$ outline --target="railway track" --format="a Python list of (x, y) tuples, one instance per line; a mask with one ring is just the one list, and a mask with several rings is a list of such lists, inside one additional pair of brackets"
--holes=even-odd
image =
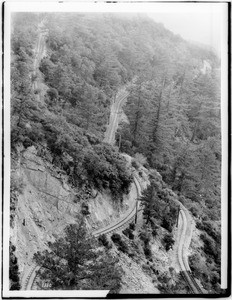
[[(135, 207), (139, 204), (136, 202), (133, 208), (127, 216), (113, 225), (105, 228), (94, 231), (92, 234), (95, 238), (103, 234), (109, 235), (113, 233), (118, 232), (122, 230), (128, 226), (131, 222), (134, 222), (137, 208)], [(28, 290), (32, 290), (36, 282), (37, 276), (37, 271), (41, 268), (34, 264), (31, 269), (24, 285), (24, 289)], [(136, 187), (137, 195), (137, 199), (141, 194), (141, 188), (139, 183), (137, 179), (134, 176), (134, 183)], [(48, 283), (44, 283), (42, 287), (44, 289), (48, 289), (49, 287)], [(137, 210), (140, 211), (140, 209)]]
[[(129, 94), (125, 87), (120, 90), (117, 96), (117, 101), (113, 104), (114, 106), (111, 113), (110, 120), (107, 133), (105, 137), (104, 142), (111, 144), (114, 144), (114, 137), (117, 126), (118, 116), (119, 110), (120, 110), (124, 100), (126, 99)], [(107, 235), (123, 230), (130, 223), (134, 221), (138, 203), (136, 201), (133, 208), (127, 216), (115, 224), (92, 232), (92, 235), (96, 237), (100, 236), (102, 233)], [(36, 281), (37, 277), (36, 271), (40, 269), (37, 265), (33, 265), (26, 280), (24, 285), (24, 289), (29, 290), (33, 289), (33, 287)], [(137, 179), (134, 176), (134, 183), (136, 187), (137, 195), (137, 199), (141, 194), (141, 188)], [(45, 289), (50, 288), (48, 284), (44, 283), (43, 288)], [(39, 37), (38, 48), (41, 48), (41, 39)]]
[[(178, 260), (180, 268), (180, 273), (182, 277), (188, 285), (190, 289), (193, 294), (203, 294), (202, 290), (197, 283), (193, 276), (189, 267), (188, 262), (185, 251), (185, 245), (186, 241), (191, 241), (191, 235), (190, 237), (186, 235), (188, 232), (187, 228), (187, 224), (186, 209), (182, 207), (180, 214), (182, 219), (181, 234), (180, 242), (178, 248)], [(112, 106), (109, 123), (105, 136), (103, 141), (112, 145), (114, 144), (115, 137), (115, 133), (117, 129), (118, 124), (119, 112), (122, 106), (129, 94), (125, 87), (120, 90)], [(92, 232), (93, 236), (97, 237), (103, 234), (109, 235), (116, 232), (123, 230), (128, 224), (134, 221), (138, 203), (136, 201), (133, 208), (127, 216), (115, 224)], [(33, 264), (29, 273), (23, 285), (23, 289), (28, 290), (33, 289), (37, 279), (37, 271), (41, 268), (34, 264)], [(40, 31), (38, 42), (36, 48), (36, 54), (34, 66), (34, 70), (35, 74), (38, 67), (43, 54), (44, 48), (44, 33)], [(139, 182), (134, 175), (134, 182), (136, 187), (137, 195), (137, 199), (141, 194), (141, 188)], [(49, 290), (50, 286), (46, 281), (41, 288)], [(38, 86), (37, 82), (35, 81), (34, 89), (36, 89)]]
[(105, 134), (105, 138), (104, 138), (103, 142), (108, 143), (112, 145), (114, 144), (115, 137), (115, 133), (117, 128), (119, 115), (119, 112), (121, 108), (129, 94), (129, 93), (126, 89), (126, 87), (125, 87), (119, 91), (115, 100), (115, 101), (112, 106), (111, 111), (109, 123), (108, 127)]
[[(114, 225), (110, 226), (100, 230), (94, 231), (92, 234), (96, 237), (97, 237), (102, 234), (104, 234), (108, 235), (113, 233), (117, 231), (121, 231), (124, 228), (130, 223), (134, 221), (137, 207), (136, 209), (137, 204), (139, 207), (139, 203), (136, 202), (133, 208), (129, 214), (124, 218), (118, 222)], [(135, 177), (134, 178), (134, 182), (136, 187), (137, 195), (137, 199), (141, 194), (141, 188), (139, 183)], [(140, 209), (137, 210), (140, 211)]]
[(189, 266), (185, 251), (185, 244), (187, 239), (188, 241), (188, 232), (187, 228), (188, 224), (187, 222), (187, 218), (183, 209), (181, 209), (180, 212), (180, 218), (182, 218), (181, 227), (181, 236), (180, 241), (178, 247), (178, 261), (180, 268), (180, 274), (187, 284), (193, 294), (204, 294), (203, 290), (201, 288), (197, 283), (195, 279), (192, 274), (191, 270)]

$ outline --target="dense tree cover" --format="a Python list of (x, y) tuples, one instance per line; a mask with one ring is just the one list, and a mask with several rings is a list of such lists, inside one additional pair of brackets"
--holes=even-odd
[[(200, 230), (200, 237), (203, 246), (199, 248), (200, 254), (195, 253), (189, 257), (189, 263), (195, 277), (199, 279), (203, 285), (204, 288), (210, 293), (222, 293), (220, 285), (221, 245), (221, 228), (219, 224), (210, 218), (211, 214), (215, 218), (214, 212), (209, 210), (198, 202), (194, 202), (189, 198), (185, 197), (179, 193), (179, 201), (184, 204), (198, 221), (196, 223), (196, 228)], [(143, 207), (144, 229), (141, 233), (141, 239), (146, 243), (148, 243), (151, 235), (156, 236), (158, 227), (160, 226), (166, 229), (167, 232), (162, 239), (162, 243), (167, 252), (173, 246), (174, 242), (172, 230), (176, 223), (178, 214), (178, 207), (173, 203), (174, 197), (173, 192), (171, 191), (160, 177), (156, 171), (153, 171), (151, 175), (151, 184), (144, 190), (140, 199)], [(167, 287), (166, 291), (163, 285), (162, 290), (167, 292), (169, 291)]]
[(221, 293), (222, 291), (220, 287), (220, 283), (221, 281), (220, 277), (221, 271), (221, 233), (218, 229), (218, 226), (211, 221), (202, 220), (201, 222), (197, 222), (196, 227), (202, 231), (200, 237), (203, 242), (203, 250), (206, 255), (206, 260), (202, 262), (202, 257), (200, 257), (196, 254), (191, 256), (189, 260), (190, 264), (195, 276), (200, 279), (203, 283), (205, 288), (212, 293)]
[(54, 242), (48, 242), (49, 250), (38, 252), (34, 255), (35, 262), (42, 268), (38, 272), (39, 278), (51, 284), (51, 289), (58, 289), (67, 290), (89, 289), (94, 290), (109, 289), (111, 293), (115, 293), (119, 291), (121, 282), (122, 271), (118, 264), (118, 260), (105, 250), (100, 247), (96, 239), (88, 234), (83, 219), (79, 223), (79, 225), (75, 224), (68, 225), (65, 229), (64, 237), (58, 239)]
[[(81, 187), (94, 188), (100, 190), (109, 188), (115, 199), (121, 199), (121, 195), (128, 192), (131, 180), (130, 172), (126, 168), (125, 159), (121, 157), (113, 147), (101, 143), (102, 131), (105, 130), (107, 107), (109, 103), (109, 99), (117, 85), (98, 83), (91, 74), (95, 68), (91, 68), (101, 56), (100, 49), (94, 47), (96, 54), (89, 60), (86, 56), (91, 50), (87, 51), (85, 43), (89, 41), (84, 30), (82, 40), (75, 34), (77, 44), (73, 44), (74, 39), (71, 35), (67, 35), (67, 30), (71, 28), (67, 18), (62, 19), (64, 23), (64, 31), (59, 31), (59, 27), (56, 22), (61, 21), (52, 18), (47, 21), (49, 32), (47, 39), (47, 58), (42, 61), (40, 66), (47, 88), (44, 87), (45, 97), (36, 97), (33, 84), (35, 80), (33, 61), (35, 57), (35, 45), (38, 38), (38, 23), (41, 27), (41, 20), (45, 21), (47, 16), (37, 14), (33, 20), (33, 14), (15, 16), (14, 23), (14, 31), (12, 35), (11, 102), (11, 114), (12, 118), (11, 129), (11, 143), (13, 151), (17, 149), (17, 145), (22, 144), (25, 148), (34, 145), (38, 151), (44, 157), (52, 155), (52, 163), (67, 173), (71, 184), (75, 187)], [(79, 24), (78, 17), (71, 20), (74, 27)], [(109, 79), (109, 74), (105, 70), (104, 81), (102, 76), (102, 82)], [(114, 65), (108, 70), (115, 70)], [(25, 18), (25, 26), (21, 18)], [(31, 23), (32, 27), (27, 25)]]
[(166, 229), (167, 231), (172, 232), (173, 226), (177, 223), (178, 209), (177, 205), (173, 201), (172, 197), (170, 194), (168, 189), (162, 185), (161, 181), (154, 176), (153, 175), (150, 184), (142, 193), (142, 195), (139, 200), (141, 201), (141, 205), (143, 208), (143, 216), (146, 224), (150, 224), (153, 228), (154, 226), (159, 225)]
[[(130, 124), (124, 124), (118, 132), (118, 138), (120, 135), (120, 150), (131, 155), (143, 154), (146, 158), (149, 166), (158, 170), (161, 174), (165, 182), (172, 186), (174, 190), (189, 198), (193, 201), (201, 203), (207, 216), (211, 209), (210, 217), (216, 220), (220, 219), (220, 172), (221, 158), (220, 135), (220, 81), (215, 67), (219, 61), (211, 54), (210, 61), (213, 67), (212, 71), (203, 74), (200, 70), (200, 63), (203, 53), (199, 50), (191, 52), (191, 46), (187, 47), (177, 63), (179, 47), (184, 47), (183, 43), (169, 49), (165, 48), (163, 53), (159, 55), (159, 60), (154, 65), (150, 64), (136, 80), (131, 87), (131, 91), (124, 109), (129, 120)], [(210, 57), (205, 53), (204, 60)]]
[[(11, 84), (11, 138), (12, 150), (16, 151), (19, 145), (25, 148), (34, 145), (43, 158), (52, 157), (52, 164), (66, 172), (73, 187), (103, 190), (108, 188), (115, 198), (121, 199), (122, 194), (128, 192), (132, 176), (126, 166), (126, 162), (114, 148), (102, 143), (103, 135), (108, 120), (110, 104), (120, 86), (133, 81), (125, 109), (129, 122), (118, 131), (120, 138), (120, 150), (141, 159), (147, 167), (156, 168), (161, 174), (164, 181), (178, 193), (180, 199), (201, 222), (203, 218), (214, 220), (220, 220), (220, 163), (221, 159), (220, 138), (220, 83), (215, 69), (218, 65), (218, 60), (213, 53), (190, 44), (153, 21), (143, 16), (108, 14), (74, 14), (70, 13), (44, 14), (23, 13), (14, 16), (12, 37)], [(143, 194), (141, 199), (144, 210), (145, 223), (150, 226), (155, 237), (157, 223), (171, 233), (177, 214), (177, 208), (173, 203), (164, 183), (153, 178), (151, 184)], [(214, 231), (209, 224), (202, 223), (204, 251), (214, 259), (216, 266), (220, 263), (214, 252), (215, 248), (220, 245), (217, 227)], [(46, 57), (41, 61), (36, 76), (33, 64), (36, 55), (34, 51), (39, 32), (38, 25), (42, 20), (48, 32), (46, 39)], [(203, 60), (209, 60), (212, 66), (212, 71), (204, 74), (199, 71)], [(69, 278), (63, 283), (54, 277), (53, 284), (55, 288), (72, 283), (77, 284), (76, 279)], [(34, 89), (34, 82), (43, 76), (43, 91)], [(118, 237), (114, 236), (114, 241), (121, 250), (125, 250)], [(149, 247), (145, 247), (146, 256), (149, 257)], [(38, 98), (36, 94), (45, 95)], [(163, 243), (170, 244), (168, 239)], [(48, 270), (42, 276), (47, 276)]]

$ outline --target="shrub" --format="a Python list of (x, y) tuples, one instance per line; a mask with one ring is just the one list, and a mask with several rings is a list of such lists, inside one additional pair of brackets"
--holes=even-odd
[(189, 209), (192, 214), (194, 217), (198, 217), (199, 216), (199, 212), (197, 208), (193, 206), (191, 207), (189, 208), (191, 209)]
[(217, 232), (216, 229), (215, 229), (210, 221), (203, 221), (201, 222), (197, 221), (196, 223), (196, 227), (199, 229), (204, 231), (210, 236), (218, 243), (220, 243), (221, 239), (221, 235), (220, 232)]
[(10, 263), (9, 273), (10, 285), (10, 290), (20, 290), (20, 283), (18, 267), (18, 263), (17, 258), (14, 253), (16, 249), (16, 248), (10, 241)]
[(145, 243), (143, 244), (148, 244), (150, 240), (149, 234), (145, 231), (141, 231), (139, 234), (140, 239)]
[(122, 231), (123, 234), (128, 237), (128, 238), (133, 240), (134, 238), (134, 236), (130, 228), (126, 228), (126, 229)]
[(81, 207), (81, 211), (83, 215), (90, 215), (89, 207), (88, 204), (84, 203), (82, 203)]
[(161, 226), (170, 232), (172, 232), (172, 224), (171, 226), (170, 221), (166, 220), (168, 219), (164, 217), (162, 221)]
[(132, 167), (134, 167), (137, 171), (139, 168), (139, 164), (134, 160), (133, 159), (131, 163)]
[(141, 171), (139, 171), (139, 176), (142, 177), (143, 177), (143, 172)]
[(215, 241), (210, 237), (208, 235), (204, 233), (205, 234), (201, 234), (200, 237), (203, 241), (204, 243), (204, 247), (203, 249), (205, 253), (214, 258), (215, 263), (219, 264), (220, 262), (220, 251), (217, 249)]
[(152, 255), (151, 249), (149, 244), (146, 244), (144, 248), (144, 253), (147, 259), (149, 259), (153, 256)]
[(130, 223), (129, 226), (129, 227), (133, 232), (135, 229), (135, 223)]
[(129, 155), (133, 155), (132, 144), (131, 142), (122, 138), (121, 145), (120, 151), (121, 149), (121, 151), (129, 154)]
[(109, 249), (109, 248), (113, 247), (112, 246), (109, 242), (106, 235), (104, 234), (103, 234), (99, 236), (98, 239), (101, 244), (105, 247)]
[(54, 88), (50, 88), (47, 92), (48, 95), (51, 101), (53, 101), (58, 98), (58, 91)]
[(158, 228), (156, 224), (152, 223), (151, 222), (152, 232), (152, 236), (155, 237), (157, 236), (157, 232)]
[(111, 237), (112, 240), (117, 247), (119, 251), (122, 251), (124, 253), (129, 253), (129, 250), (127, 244), (122, 240), (120, 235), (116, 233), (114, 233)]
[(174, 242), (173, 235), (171, 234), (166, 234), (162, 240), (164, 246), (166, 250), (167, 251), (171, 249), (175, 241)]
[(136, 153), (135, 156), (135, 160), (141, 164), (142, 165), (148, 164), (147, 163), (147, 159), (144, 155), (140, 153)]
[(105, 145), (94, 145), (94, 151), (88, 151), (85, 155), (84, 166), (87, 171), (88, 177), (91, 183), (92, 181), (94, 185), (97, 189), (107, 188), (109, 187), (115, 199), (123, 193), (128, 193), (130, 184), (132, 182), (132, 178), (130, 173), (126, 167), (125, 159), (120, 156), (111, 146)]

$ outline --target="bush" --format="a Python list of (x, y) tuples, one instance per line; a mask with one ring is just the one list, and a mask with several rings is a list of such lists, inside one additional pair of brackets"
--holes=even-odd
[(121, 145), (120, 151), (121, 149), (121, 151), (126, 153), (132, 156), (133, 155), (132, 144), (131, 142), (122, 138)]
[(123, 234), (128, 237), (128, 238), (133, 240), (134, 238), (134, 236), (130, 228), (126, 228), (126, 229), (122, 231)]
[(157, 232), (158, 228), (156, 224), (152, 223), (151, 222), (152, 232), (152, 236), (155, 237), (157, 236)]
[(119, 251), (122, 251), (123, 253), (127, 253), (128, 255), (129, 251), (127, 244), (122, 240), (120, 235), (116, 233), (114, 233), (111, 237), (112, 240), (117, 247)]
[(58, 91), (54, 88), (50, 88), (47, 92), (48, 95), (51, 101), (53, 101), (58, 98)]
[(16, 249), (16, 248), (10, 241), (10, 265), (9, 272), (10, 286), (10, 290), (20, 290), (20, 283), (18, 267), (18, 263), (17, 258), (14, 253)]
[(217, 232), (215, 228), (213, 226), (210, 221), (203, 221), (201, 222), (197, 221), (196, 223), (196, 227), (199, 229), (204, 231), (215, 240), (216, 243), (220, 244), (221, 240), (221, 236), (220, 232)]
[(131, 163), (132, 167), (134, 167), (137, 171), (139, 168), (139, 164), (134, 160), (133, 159)]
[(147, 259), (149, 259), (153, 256), (152, 255), (151, 249), (149, 244), (146, 244), (144, 248), (144, 253)]
[(199, 216), (199, 212), (197, 208), (193, 206), (191, 207), (189, 208), (191, 209), (189, 209), (192, 214), (194, 217), (198, 217)]
[(129, 227), (133, 232), (135, 229), (135, 223), (130, 223), (129, 226)]
[(205, 253), (214, 258), (215, 263), (218, 264), (220, 263), (220, 253), (219, 249), (217, 249), (216, 245), (214, 240), (206, 234), (204, 233), (205, 234), (201, 234), (200, 237), (203, 240), (204, 244), (204, 248), (203, 249)]
[(149, 243), (150, 239), (150, 238), (149, 234), (145, 231), (141, 231), (139, 234), (140, 239), (144, 242), (145, 245)]
[(170, 232), (172, 232), (172, 226), (168, 220), (164, 217), (162, 221), (161, 226)]
[(147, 159), (144, 155), (140, 153), (136, 153), (135, 156), (135, 160), (139, 163), (144, 166), (146, 163), (147, 165)]
[(104, 234), (103, 234), (99, 236), (98, 239), (101, 244), (105, 247), (109, 249), (109, 248), (113, 247), (112, 246), (109, 242), (106, 235)]
[(166, 234), (162, 240), (164, 246), (166, 250), (166, 251), (170, 250), (175, 242), (173, 238), (173, 235), (171, 234)]
[(88, 204), (84, 203), (82, 203), (81, 208), (81, 213), (84, 215), (90, 215), (89, 207)]
[(109, 187), (115, 199), (116, 198), (123, 194), (129, 192), (129, 187), (132, 181), (131, 173), (127, 169), (125, 159), (118, 154), (111, 146), (107, 145), (94, 145), (94, 151), (88, 151), (85, 155), (84, 166), (87, 171), (88, 177), (91, 183), (93, 181), (94, 186), (99, 190)]

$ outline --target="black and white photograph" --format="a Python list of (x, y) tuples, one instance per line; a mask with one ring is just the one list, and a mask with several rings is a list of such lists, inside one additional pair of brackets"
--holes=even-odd
[(3, 297), (10, 297), (107, 297), (122, 297), (128, 295), (177, 297), (212, 296), (225, 297), (230, 289), (228, 285), (228, 243), (227, 239), (228, 205), (227, 185), (228, 69), (227, 53), (228, 3), (177, 3), (79, 3), (7, 2), (4, 9), (4, 156), (3, 239)]

